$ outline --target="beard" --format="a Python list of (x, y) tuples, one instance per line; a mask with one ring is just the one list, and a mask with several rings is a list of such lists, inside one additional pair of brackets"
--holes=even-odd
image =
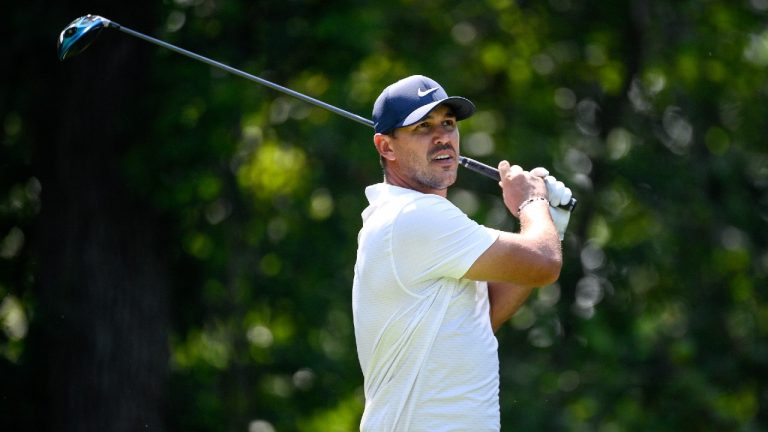
[(423, 185), (436, 190), (444, 190), (454, 184), (457, 176), (455, 170), (451, 172), (443, 172), (438, 174), (432, 173), (425, 173), (416, 177), (417, 181)]
[[(401, 177), (406, 184), (410, 184), (412, 189), (424, 192), (435, 191), (445, 191), (457, 181), (458, 161), (458, 130), (455, 137), (456, 145), (450, 142), (432, 146), (426, 154), (416, 151), (405, 151), (399, 154), (398, 169), (401, 173), (396, 177)], [(447, 151), (453, 159), (451, 164), (436, 161), (435, 157), (440, 153)]]
[(411, 171), (409, 176), (427, 189), (444, 190), (454, 184), (457, 178), (457, 166), (450, 169), (445, 169), (435, 170), (429, 163), (425, 166), (419, 166)]

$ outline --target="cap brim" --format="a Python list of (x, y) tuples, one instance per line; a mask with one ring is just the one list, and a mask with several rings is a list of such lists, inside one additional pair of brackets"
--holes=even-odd
[(410, 114), (395, 127), (403, 127), (412, 125), (422, 120), (432, 111), (438, 106), (442, 104), (447, 105), (452, 108), (457, 120), (462, 120), (471, 116), (475, 110), (475, 105), (469, 100), (463, 97), (453, 96), (421, 106)]

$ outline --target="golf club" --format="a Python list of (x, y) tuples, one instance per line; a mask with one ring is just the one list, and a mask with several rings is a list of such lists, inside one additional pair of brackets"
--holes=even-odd
[[(370, 127), (375, 126), (371, 120), (341, 109), (311, 97), (226, 65), (152, 37), (130, 29), (103, 17), (89, 14), (74, 20), (60, 33), (58, 41), (58, 57), (62, 61), (72, 57), (85, 50), (96, 38), (104, 28), (115, 29), (148, 42), (165, 48), (252, 81), (309, 103)], [(498, 181), (500, 180), (500, 175), (497, 169), (472, 159), (459, 155), (459, 165)], [(570, 211), (574, 210), (577, 202), (573, 197), (570, 202), (560, 207)]]

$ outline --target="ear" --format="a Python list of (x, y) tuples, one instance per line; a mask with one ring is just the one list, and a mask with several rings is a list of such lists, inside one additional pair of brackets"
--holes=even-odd
[(392, 137), (390, 136), (379, 133), (376, 133), (373, 138), (374, 144), (377, 150), (381, 157), (387, 160), (393, 161), (396, 159), (394, 150), (392, 144)]

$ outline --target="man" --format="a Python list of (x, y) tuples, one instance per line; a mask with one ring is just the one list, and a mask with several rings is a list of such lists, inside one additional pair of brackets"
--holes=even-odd
[[(569, 201), (571, 192), (540, 167), (533, 174), (503, 161), (498, 164), (503, 200), (512, 215), (520, 220), (519, 233), (498, 231), (478, 225), (447, 200), (447, 189), (456, 180), (460, 147), (458, 122), (474, 114), (475, 106), (465, 98), (448, 96), (438, 83), (424, 76), (410, 76), (387, 87), (373, 105), (374, 140), (384, 171), (384, 182), (365, 188), (370, 204), (363, 212), (363, 226), (359, 234), (353, 293), (353, 313), (358, 354), (365, 381), (365, 408), (360, 427), (361, 431), (496, 431), (500, 430), (498, 344), (493, 332), (518, 309), (534, 288), (550, 284), (558, 278), (562, 263), (560, 240), (568, 221), (567, 211), (550, 206)], [(558, 226), (554, 225), (551, 213), (557, 216)]]

